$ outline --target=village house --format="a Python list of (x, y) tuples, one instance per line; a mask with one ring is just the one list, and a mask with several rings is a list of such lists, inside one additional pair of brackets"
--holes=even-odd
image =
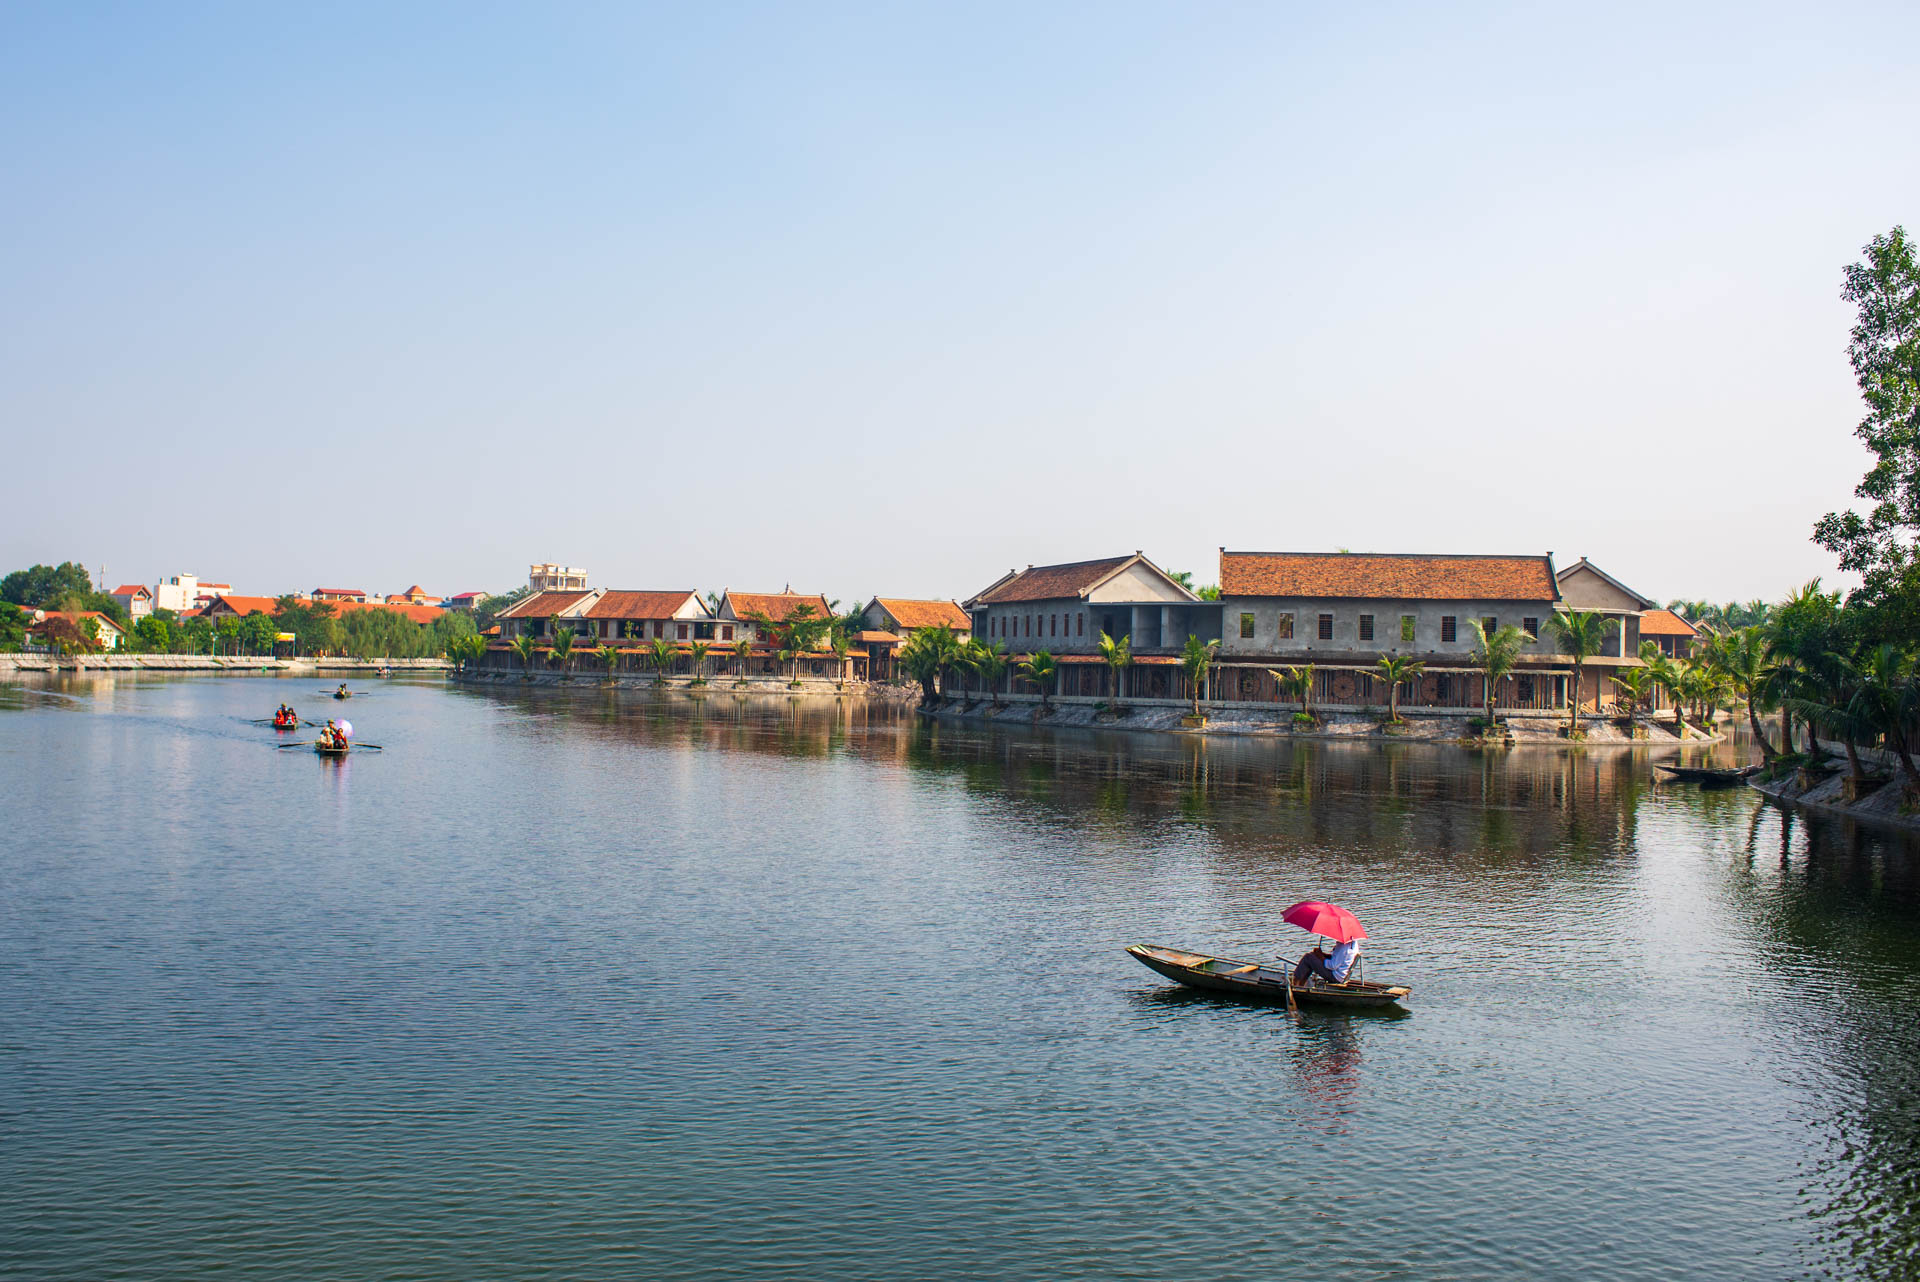
[[(756, 621), (762, 617), (773, 623), (784, 622), (800, 607), (810, 607), (812, 617), (830, 622), (835, 618), (834, 607), (823, 595), (794, 593), (789, 587), (779, 593), (747, 593), (723, 590), (716, 616), (721, 645), (732, 644), (735, 635), (754, 644), (754, 656), (749, 662), (748, 673), (769, 676), (788, 670), (780, 664), (771, 638), (762, 635)], [(814, 648), (816, 653), (798, 662), (797, 671), (801, 676), (865, 678), (867, 671), (866, 652), (851, 653), (844, 664), (839, 664), (829, 652), (829, 643), (825, 633)]]
[(862, 610), (860, 630), (851, 639), (867, 655), (869, 679), (888, 680), (894, 676), (894, 658), (900, 647), (916, 632), (925, 628), (946, 626), (963, 642), (971, 638), (971, 617), (955, 601), (876, 597)]
[(588, 586), (588, 572), (582, 568), (562, 566), (554, 563), (537, 563), (529, 566), (529, 588), (536, 593), (551, 591), (586, 591)]
[(459, 593), (445, 599), (441, 604), (445, 609), (474, 611), (490, 593), (476, 590)]
[(254, 613), (276, 614), (278, 609), (277, 599), (272, 597), (241, 595), (224, 593), (215, 596), (200, 610), (196, 612), (198, 616), (216, 622), (224, 617), (243, 618)]
[[(1584, 557), (1559, 572), (1558, 581), (1567, 608), (1600, 613), (1612, 622), (1608, 642), (1598, 658), (1588, 660), (1589, 675), (1582, 681), (1581, 706), (1590, 711), (1606, 707), (1618, 698), (1610, 678), (1623, 667), (1641, 666), (1639, 655), (1642, 641), (1652, 641), (1661, 652), (1671, 657), (1688, 655), (1697, 632), (1690, 624), (1597, 567)], [(1650, 694), (1650, 706), (1656, 710), (1669, 706), (1668, 692), (1656, 686)]]
[(126, 584), (115, 588), (111, 595), (114, 599), (127, 613), (130, 621), (137, 624), (139, 620), (151, 614), (156, 606), (153, 592), (142, 584)]
[(1272, 703), (1284, 699), (1269, 668), (1314, 666), (1316, 706), (1355, 708), (1384, 705), (1388, 694), (1373, 674), (1381, 655), (1401, 655), (1426, 663), (1425, 673), (1402, 692), (1402, 709), (1460, 711), (1484, 706), (1483, 680), (1472, 658), (1478, 640), (1470, 621), (1477, 620), (1490, 633), (1510, 623), (1535, 642), (1522, 649), (1519, 667), (1496, 691), (1497, 709), (1546, 710), (1564, 706), (1571, 667), (1542, 632), (1561, 600), (1550, 555), (1465, 555), (1231, 552), (1220, 552), (1222, 643), (1211, 695), (1218, 700)]
[(310, 595), (312, 599), (331, 602), (336, 604), (346, 602), (365, 604), (368, 600), (368, 593), (359, 589), (315, 588)]
[[(1221, 634), (1218, 605), (1204, 601), (1137, 551), (1131, 555), (1013, 570), (965, 602), (976, 639), (1004, 643), (1014, 663), (1044, 649), (1060, 664), (1055, 692), (1064, 697), (1178, 698), (1177, 657), (1189, 635), (1212, 641)], [(1120, 691), (1111, 690), (1112, 674), (1099, 656), (1101, 634), (1129, 642), (1133, 658)], [(1000, 682), (1003, 692), (1019, 688), (1012, 671)]]
[(1699, 629), (1677, 614), (1664, 608), (1655, 608), (1642, 613), (1639, 620), (1639, 634), (1643, 641), (1652, 641), (1663, 655), (1674, 658), (1690, 657), (1700, 634)]
[(156, 585), (153, 596), (154, 608), (166, 609), (183, 616), (208, 605), (216, 595), (233, 592), (232, 585), (224, 583), (202, 582), (193, 574), (177, 574)]
[(57, 611), (33, 610), (25, 631), (22, 644), (29, 650), (46, 648), (45, 642), (36, 634), (36, 627), (44, 628), (47, 623), (54, 620), (64, 620), (84, 634), (90, 625), (103, 651), (119, 650), (125, 642), (127, 631), (110, 616), (97, 611)]
[(395, 605), (441, 606), (443, 603), (441, 598), (427, 594), (417, 583), (402, 593), (387, 595), (384, 599), (386, 604)]

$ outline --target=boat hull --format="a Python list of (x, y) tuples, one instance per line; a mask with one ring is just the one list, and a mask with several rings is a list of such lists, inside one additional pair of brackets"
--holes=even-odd
[(1127, 947), (1130, 955), (1153, 971), (1189, 987), (1245, 1001), (1286, 1003), (1290, 989), (1297, 1004), (1354, 1009), (1395, 1009), (1407, 1000), (1411, 990), (1407, 986), (1364, 983), (1292, 985), (1290, 968), (1238, 962), (1175, 949), (1138, 945)]

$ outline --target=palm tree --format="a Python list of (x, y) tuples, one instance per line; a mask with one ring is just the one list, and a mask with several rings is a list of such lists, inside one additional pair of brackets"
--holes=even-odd
[(1038, 688), (1040, 695), (1040, 706), (1043, 713), (1049, 709), (1049, 686), (1057, 674), (1057, 661), (1051, 653), (1044, 648), (1036, 651), (1020, 665), (1024, 677)]
[(744, 687), (747, 683), (747, 669), (750, 662), (752, 651), (752, 642), (748, 639), (743, 637), (735, 641), (731, 649), (739, 664), (735, 685)]
[(1683, 707), (1687, 688), (1685, 671), (1672, 657), (1656, 652), (1646, 661), (1646, 668), (1654, 684), (1666, 691), (1674, 706), (1674, 733), (1681, 738), (1685, 738)]
[(834, 655), (836, 667), (836, 687), (844, 689), (845, 684), (846, 662), (850, 649), (850, 641), (845, 631), (837, 627), (832, 631), (829, 643), (830, 652)]
[(937, 703), (939, 696), (935, 683), (941, 669), (943, 657), (933, 636), (933, 629), (922, 629), (912, 633), (896, 654), (896, 660), (901, 670), (920, 683), (923, 692), (922, 705), (929, 707)]
[(510, 643), (510, 651), (522, 661), (524, 679), (532, 681), (531, 662), (537, 651), (536, 639), (530, 634), (522, 633)]
[(1718, 662), (1733, 685), (1735, 692), (1746, 703), (1752, 732), (1765, 760), (1770, 761), (1777, 755), (1762, 728), (1759, 716), (1763, 703), (1770, 703), (1773, 696), (1771, 677), (1774, 668), (1761, 627), (1751, 625), (1727, 634), (1718, 650)]
[(976, 639), (972, 643), (971, 665), (974, 671), (979, 674), (994, 706), (999, 706), (999, 681), (1007, 670), (1010, 662), (1004, 641), (995, 640), (981, 641)]
[(1301, 704), (1301, 715), (1312, 717), (1311, 702), (1316, 672), (1312, 664), (1295, 667), (1288, 667), (1277, 670), (1267, 669), (1269, 675), (1275, 678), (1283, 695), (1298, 698)]
[(1623, 699), (1627, 710), (1626, 714), (1631, 720), (1646, 702), (1650, 694), (1653, 683), (1653, 675), (1646, 666), (1621, 669), (1611, 679), (1621, 698), (1616, 705)]
[(1123, 635), (1117, 642), (1103, 630), (1099, 637), (1097, 648), (1103, 660), (1110, 667), (1112, 679), (1110, 702), (1117, 712), (1120, 707), (1124, 671), (1131, 662), (1130, 635)]
[(1909, 782), (1920, 782), (1913, 758), (1916, 729), (1916, 714), (1920, 714), (1920, 674), (1916, 673), (1916, 657), (1894, 645), (1885, 642), (1872, 650), (1854, 667), (1859, 679), (1851, 703), (1856, 716), (1865, 721), (1898, 757)]
[(603, 664), (606, 670), (606, 679), (609, 684), (614, 680), (616, 669), (620, 655), (620, 651), (610, 644), (603, 644), (594, 652)]
[(655, 686), (663, 686), (667, 685), (667, 677), (677, 657), (677, 646), (663, 637), (656, 637), (647, 649), (648, 660), (656, 672)]
[(1468, 619), (1476, 638), (1476, 646), (1472, 654), (1473, 661), (1480, 666), (1483, 676), (1484, 717), (1489, 727), (1493, 725), (1497, 683), (1508, 675), (1517, 665), (1522, 646), (1534, 643), (1517, 625), (1503, 625), (1489, 636), (1480, 619)]
[(1406, 656), (1382, 654), (1376, 665), (1382, 679), (1387, 682), (1389, 691), (1389, 724), (1399, 724), (1398, 706), (1402, 684), (1418, 679), (1424, 671), (1425, 663)]
[(549, 658), (551, 662), (555, 662), (561, 665), (564, 680), (569, 679), (573, 654), (573, 646), (574, 630), (569, 626), (559, 628), (554, 631)]
[(1220, 643), (1218, 640), (1202, 641), (1195, 634), (1189, 634), (1183, 649), (1180, 665), (1190, 684), (1193, 714), (1197, 718), (1200, 714), (1200, 701), (1204, 683)]
[(708, 684), (704, 674), (704, 666), (707, 655), (711, 648), (711, 643), (704, 640), (695, 640), (690, 645), (692, 676), (691, 686), (704, 686)]
[(1557, 641), (1558, 649), (1571, 657), (1573, 674), (1572, 689), (1569, 701), (1569, 732), (1577, 728), (1585, 661), (1601, 654), (1618, 621), (1607, 617), (1598, 612), (1567, 609), (1548, 617), (1547, 625)]

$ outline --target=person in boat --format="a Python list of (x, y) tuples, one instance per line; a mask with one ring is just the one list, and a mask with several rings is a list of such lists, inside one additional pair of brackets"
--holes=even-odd
[(1330, 955), (1318, 946), (1302, 956), (1293, 973), (1293, 984), (1303, 984), (1316, 977), (1333, 984), (1340, 984), (1345, 982), (1360, 954), (1362, 944), (1358, 938), (1337, 944)]
[(348, 695), (348, 689), (346, 683), (341, 683), (338, 687), (336, 693), (336, 697), (343, 697)]
[(321, 732), (320, 741), (321, 746), (328, 749), (337, 749), (343, 746), (343, 739), (334, 721), (329, 719)]

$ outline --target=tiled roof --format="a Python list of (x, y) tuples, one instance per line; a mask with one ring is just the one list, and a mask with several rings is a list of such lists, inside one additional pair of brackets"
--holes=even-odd
[(888, 631), (864, 630), (855, 634), (854, 639), (857, 643), (868, 644), (898, 644), (903, 640), (898, 634)]
[(243, 596), (223, 593), (216, 595), (206, 608), (210, 612), (222, 603), (242, 617), (255, 613), (277, 614), (277, 598), (258, 596)]
[(116, 587), (111, 595), (118, 596), (151, 595), (151, 591), (143, 585), (137, 584), (128, 584)]
[(1559, 597), (1547, 556), (1514, 556), (1339, 553), (1251, 553), (1221, 551), (1220, 582), (1222, 597), (1266, 597), (1554, 602)]
[(925, 627), (935, 627), (943, 624), (956, 631), (971, 630), (971, 618), (952, 600), (926, 600), (891, 598), (875, 598), (876, 602), (889, 614), (902, 629), (910, 631)]
[(697, 596), (692, 589), (684, 590), (607, 590), (585, 613), (585, 617), (597, 619), (667, 619), (684, 606), (689, 598)]
[(441, 608), (434, 606), (341, 601), (332, 603), (344, 614), (357, 611), (376, 610), (398, 613), (418, 623), (425, 624), (430, 623), (445, 613)]
[(1090, 561), (1031, 567), (984, 591), (974, 600), (979, 604), (1000, 604), (1077, 597), (1126, 564), (1132, 557), (1122, 556)]
[(736, 617), (746, 619), (759, 612), (775, 622), (783, 621), (800, 605), (812, 605), (816, 616), (824, 619), (833, 617), (832, 608), (823, 596), (786, 593), (774, 594), (741, 593), (729, 591), (725, 597)]
[(591, 594), (587, 591), (549, 591), (532, 594), (497, 614), (501, 618), (544, 618), (560, 613)]
[(1640, 633), (1643, 637), (1658, 636), (1674, 636), (1693, 637), (1698, 635), (1698, 630), (1681, 617), (1666, 609), (1654, 609), (1640, 614)]
[(124, 634), (125, 630), (110, 616), (98, 611), (81, 611), (77, 612), (61, 611), (42, 611), (42, 621), (57, 618), (64, 619), (77, 625), (82, 620), (93, 619), (118, 632)]
[(488, 594), (483, 591), (467, 591), (456, 594), (447, 600), (454, 601), (473, 601), (484, 599)]
[[(368, 595), (362, 590), (358, 589), (316, 588), (314, 595), (343, 596), (363, 596)], [(202, 584), (203, 588), (209, 586)]]

